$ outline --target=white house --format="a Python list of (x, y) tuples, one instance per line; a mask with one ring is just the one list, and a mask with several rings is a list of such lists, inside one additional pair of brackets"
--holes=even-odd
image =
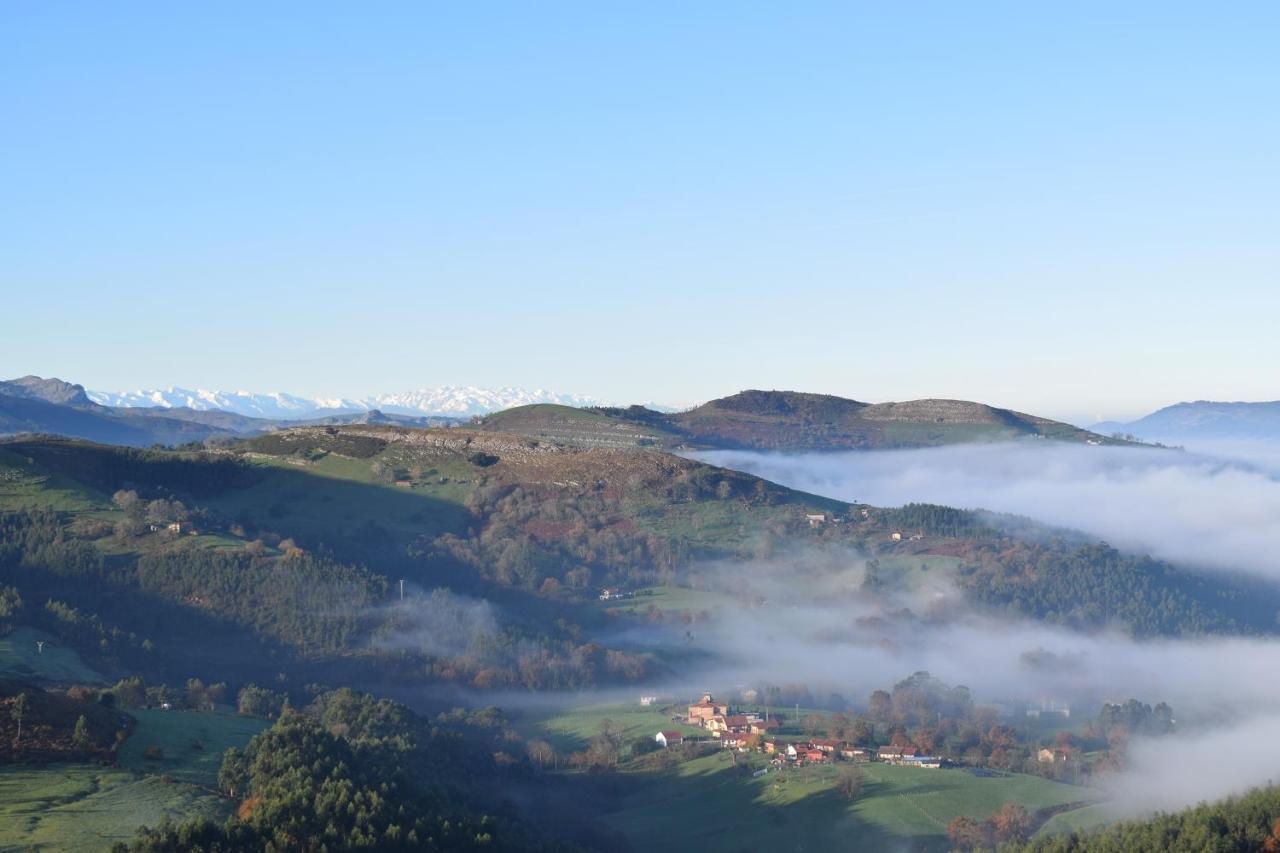
[(664, 747), (677, 746), (683, 744), (683, 733), (676, 731), (659, 731), (655, 737), (655, 741)]

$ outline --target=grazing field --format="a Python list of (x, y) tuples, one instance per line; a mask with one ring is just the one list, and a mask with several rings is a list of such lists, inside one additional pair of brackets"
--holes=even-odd
[[(270, 721), (220, 712), (169, 711), (149, 709), (130, 712), (137, 720), (136, 728), (118, 752), (118, 762), (121, 767), (143, 773), (161, 774), (181, 782), (206, 786), (215, 786), (223, 754), (231, 746), (242, 747), (257, 733), (270, 725)], [(156, 757), (148, 757), (145, 753), (149, 747), (157, 747), (162, 752)]]
[(526, 738), (547, 740), (559, 753), (585, 749), (591, 738), (597, 734), (602, 721), (608, 719), (625, 740), (641, 737), (653, 738), (660, 730), (678, 730), (688, 734), (697, 733), (704, 737), (708, 734), (701, 729), (672, 723), (660, 704), (653, 706), (641, 706), (637, 703), (633, 705), (604, 705), (575, 708), (549, 716), (532, 715), (514, 718), (513, 725)]
[(720, 752), (683, 763), (670, 772), (632, 775), (648, 777), (623, 799), (618, 809), (601, 818), (628, 837), (636, 849), (724, 851), (842, 849), (890, 849), (901, 844), (910, 849), (946, 851), (946, 826), (956, 815), (985, 818), (1007, 802), (1021, 803), (1030, 811), (1097, 799), (1093, 791), (1020, 774), (976, 775), (965, 769), (933, 770), (873, 764), (861, 765), (865, 782), (861, 796), (851, 804), (834, 790), (836, 767), (775, 770), (760, 778), (751, 778), (750, 769), (766, 766), (762, 756), (750, 756), (749, 769), (733, 768), (730, 754)]
[[(269, 722), (220, 712), (133, 711), (138, 726), (119, 750), (117, 767), (75, 764), (0, 767), (0, 851), (104, 851), (114, 842), (131, 839), (141, 825), (155, 826), (166, 816), (178, 821), (197, 816), (223, 817), (231, 806), (213, 791), (223, 752), (228, 746), (242, 746)], [(161, 757), (148, 759), (143, 752), (150, 746), (160, 747)]]
[[(845, 849), (881, 849), (906, 844), (908, 849), (947, 850), (946, 825), (960, 814), (985, 819), (1006, 802), (1020, 803), (1030, 812), (1096, 802), (1100, 795), (1093, 790), (1027, 775), (957, 768), (937, 770), (872, 763), (859, 765), (865, 777), (862, 795), (851, 804), (834, 790), (839, 766), (775, 769), (762, 754), (738, 754), (736, 768), (728, 751), (720, 750), (665, 770), (639, 769), (627, 764), (618, 775), (619, 798), (599, 818), (626, 836), (635, 849), (719, 851)], [(677, 730), (706, 737), (705, 730), (673, 724), (662, 708), (675, 701), (669, 697), (650, 707), (635, 704), (586, 706), (516, 717), (512, 723), (525, 737), (546, 739), (561, 754), (584, 749), (607, 718), (625, 742), (636, 737), (650, 738), (660, 730)], [(1079, 820), (1101, 819), (1092, 808), (1065, 811), (1049, 820), (1055, 826), (1074, 827), (1073, 814), (1087, 812)], [(766, 775), (754, 779), (750, 772), (768, 768)]]
[[(433, 535), (461, 528), (468, 515), (461, 504), (478, 469), (464, 462), (451, 460), (432, 469), (431, 475), (421, 477), (408, 489), (377, 481), (369, 459), (352, 459), (330, 454), (313, 461), (299, 458), (258, 457), (257, 481), (247, 488), (229, 490), (208, 499), (207, 504), (229, 519), (242, 514), (286, 527), (295, 534), (323, 538), (337, 534), (351, 535), (374, 524), (398, 538), (407, 539), (420, 535)], [(388, 453), (387, 464), (392, 464), (395, 458)]]
[(1095, 805), (1069, 810), (1053, 816), (1038, 831), (1037, 836), (1057, 834), (1075, 831), (1088, 831), (1105, 825), (1117, 819), (1117, 811), (1110, 803), (1100, 803)]
[[(107, 683), (104, 677), (85, 663), (76, 652), (57, 637), (34, 628), (18, 627), (0, 639), (0, 677), (64, 684), (74, 683), (88, 685), (101, 685)], [(45, 643), (42, 653), (37, 645), (38, 640)]]
[(597, 602), (601, 610), (612, 610), (626, 614), (643, 614), (652, 607), (665, 612), (691, 612), (712, 611), (720, 607), (735, 603), (732, 599), (722, 593), (675, 586), (660, 586), (639, 590), (631, 597)]
[(109, 506), (108, 496), (63, 476), (47, 472), (25, 457), (6, 449), (0, 448), (0, 510), (47, 509), (62, 512), (82, 512), (104, 509)]
[(86, 765), (47, 765), (38, 767), (20, 766), (0, 767), (0, 851), (81, 851), (99, 853), (115, 842), (130, 840), (141, 825), (156, 825), (166, 816), (176, 820), (199, 816), (221, 817), (230, 807), (218, 797), (190, 785), (166, 782), (159, 777), (142, 777), (127, 770)]

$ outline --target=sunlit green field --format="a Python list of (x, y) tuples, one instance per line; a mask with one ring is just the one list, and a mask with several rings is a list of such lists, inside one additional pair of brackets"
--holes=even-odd
[(220, 817), (230, 806), (218, 797), (188, 784), (166, 782), (159, 777), (142, 777), (125, 769), (80, 765), (50, 765), (41, 767), (23, 766), (0, 767), (0, 851), (105, 851), (113, 842), (129, 840), (141, 825), (155, 826), (166, 816), (176, 820), (199, 816)]
[(0, 447), (0, 510), (12, 510), (40, 508), (66, 512), (80, 512), (103, 509), (109, 506), (107, 496), (68, 478), (49, 473), (15, 452)]
[[(947, 850), (946, 825), (958, 815), (986, 818), (1006, 802), (1020, 803), (1030, 811), (1096, 799), (1093, 791), (1020, 774), (978, 776), (965, 769), (934, 770), (873, 764), (861, 765), (865, 785), (861, 796), (851, 803), (835, 792), (836, 766), (771, 771), (761, 778), (752, 778), (749, 771), (733, 768), (728, 752), (718, 752), (653, 776), (623, 801), (620, 809), (601, 818), (625, 834), (637, 849), (732, 851), (749, 850), (882, 849), (906, 842), (914, 849)], [(748, 764), (753, 769), (767, 766), (762, 756), (752, 755)]]
[(688, 734), (700, 734), (705, 737), (708, 733), (698, 728), (671, 723), (668, 715), (662, 712), (661, 704), (647, 707), (638, 705), (638, 701), (633, 705), (603, 705), (579, 707), (547, 715), (534, 715), (516, 716), (513, 721), (516, 728), (528, 739), (545, 739), (560, 752), (582, 750), (598, 732), (602, 721), (608, 719), (625, 740), (641, 737), (653, 738), (660, 730), (678, 730)]
[(629, 614), (646, 612), (652, 607), (662, 611), (712, 611), (719, 607), (735, 603), (732, 599), (721, 593), (674, 586), (660, 586), (639, 590), (631, 597), (598, 602), (598, 607)]
[[(242, 746), (269, 722), (222, 713), (140, 710), (132, 712), (138, 725), (119, 751), (116, 767), (72, 764), (0, 767), (0, 852), (37, 850), (104, 851), (112, 842), (131, 839), (141, 825), (154, 826), (167, 816), (177, 821), (199, 816), (220, 817), (228, 813), (231, 804), (214, 793), (223, 751), (230, 746)], [(147, 746), (159, 746), (164, 756), (158, 759), (143, 756)]]
[(1088, 831), (1104, 825), (1117, 819), (1117, 809), (1107, 802), (1071, 810), (1052, 816), (1039, 831), (1040, 835), (1056, 834), (1074, 831)]
[[(833, 789), (839, 766), (777, 769), (761, 754), (738, 754), (736, 768), (731, 753), (721, 750), (662, 771), (624, 764), (619, 777), (621, 794), (614, 807), (598, 817), (627, 837), (635, 849), (698, 850), (711, 851), (852, 849), (879, 850), (906, 843), (910, 849), (945, 850), (947, 823), (961, 814), (984, 820), (1006, 802), (1020, 803), (1030, 812), (1098, 801), (1099, 792), (1027, 775), (952, 769), (933, 770), (872, 763), (859, 765), (865, 777), (862, 795), (851, 804)], [(651, 737), (660, 729), (674, 729), (706, 735), (704, 731), (672, 724), (662, 709), (636, 704), (593, 705), (517, 716), (513, 723), (526, 737), (547, 739), (561, 754), (585, 748), (606, 718), (624, 738)], [(1055, 826), (1068, 826), (1070, 811), (1052, 819)], [(767, 775), (753, 779), (751, 771), (768, 768)]]

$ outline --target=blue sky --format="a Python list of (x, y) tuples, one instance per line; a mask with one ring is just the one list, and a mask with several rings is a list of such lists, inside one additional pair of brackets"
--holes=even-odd
[(959, 396), (1061, 416), (1128, 415), (1181, 399), (1278, 399), (1280, 131), (1280, 7), (1274, 4), (906, 3), (901, 4), (415, 3), (80, 4), (14, 1), (0, 5), (0, 179), (1, 374), (53, 374), (98, 388), (177, 385), (353, 395), (448, 383), (543, 386), (611, 399), (694, 402), (749, 387), (819, 390), (869, 400)]

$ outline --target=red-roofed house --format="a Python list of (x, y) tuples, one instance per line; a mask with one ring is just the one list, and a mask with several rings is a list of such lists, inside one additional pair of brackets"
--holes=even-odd
[(664, 747), (680, 745), (683, 743), (684, 737), (682, 733), (677, 731), (661, 731), (655, 736), (655, 741)]

